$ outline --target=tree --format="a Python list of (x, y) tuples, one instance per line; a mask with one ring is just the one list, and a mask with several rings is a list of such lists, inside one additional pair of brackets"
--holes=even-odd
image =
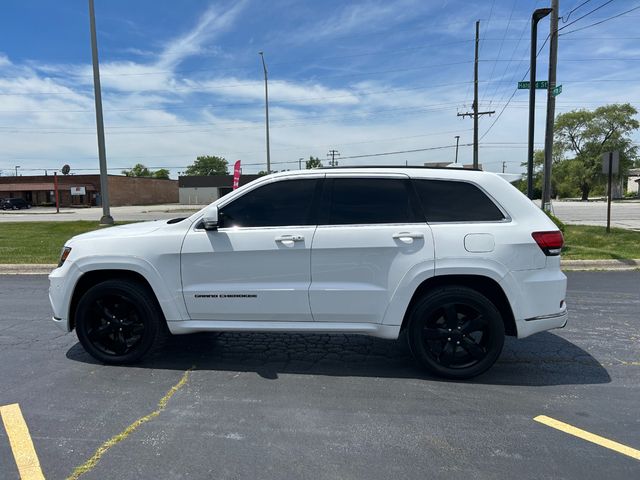
[(215, 156), (198, 156), (195, 162), (187, 168), (184, 174), (188, 176), (199, 176), (222, 175), (228, 174), (228, 163), (224, 158)]
[(321, 161), (320, 161), (318, 157), (316, 157), (310, 156), (308, 161), (306, 161), (306, 169), (320, 168), (323, 166)]
[[(640, 123), (633, 118), (638, 111), (628, 103), (602, 106), (593, 111), (579, 110), (568, 112), (558, 116), (555, 123), (556, 142), (555, 146), (561, 158), (558, 164), (564, 169), (566, 186), (572, 186), (579, 189), (582, 199), (587, 201), (591, 191), (596, 187), (602, 185), (604, 178), (601, 172), (601, 153), (617, 150), (620, 152), (620, 174), (625, 175), (628, 169), (638, 161), (637, 147), (632, 144), (630, 134), (640, 127)], [(573, 158), (566, 158), (570, 154)]]
[(152, 173), (147, 167), (142, 164), (138, 163), (132, 169), (128, 170), (123, 170), (121, 173), (128, 177), (151, 177)]
[(153, 178), (162, 179), (169, 179), (170, 177), (170, 171), (167, 169), (162, 168), (152, 173)]

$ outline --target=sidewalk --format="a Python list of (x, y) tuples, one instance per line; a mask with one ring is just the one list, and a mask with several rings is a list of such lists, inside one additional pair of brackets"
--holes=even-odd
[[(567, 271), (592, 271), (596, 270), (613, 271), (619, 271), (640, 270), (640, 259), (632, 260), (562, 260), (561, 263), (562, 270)], [(54, 264), (0, 264), (0, 275), (47, 275), (57, 266)]]

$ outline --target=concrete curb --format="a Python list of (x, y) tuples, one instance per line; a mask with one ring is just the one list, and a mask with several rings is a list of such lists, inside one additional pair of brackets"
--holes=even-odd
[(0, 275), (47, 275), (58, 266), (55, 264), (0, 264)]
[(640, 259), (626, 259), (622, 260), (614, 259), (609, 259), (607, 260), (561, 260), (561, 268), (568, 271), (583, 270), (599, 270), (618, 271), (635, 270), (640, 269)]
[[(594, 270), (619, 271), (640, 270), (640, 259), (626, 260), (561, 260), (561, 269), (568, 271), (583, 271)], [(57, 266), (54, 264), (0, 264), (0, 275), (47, 275)]]

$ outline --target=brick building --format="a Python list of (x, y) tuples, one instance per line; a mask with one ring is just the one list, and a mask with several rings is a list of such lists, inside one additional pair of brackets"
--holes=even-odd
[[(174, 180), (108, 175), (110, 202), (111, 206), (134, 205), (146, 205), (178, 202), (178, 181)], [(55, 205), (55, 193), (54, 176), (38, 176), (0, 177), (0, 198), (22, 198), (33, 205)], [(60, 206), (94, 206), (100, 204), (100, 175), (58, 175), (58, 194)]]

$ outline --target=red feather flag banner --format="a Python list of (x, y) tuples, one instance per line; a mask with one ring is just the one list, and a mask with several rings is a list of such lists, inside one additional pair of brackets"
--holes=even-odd
[(237, 189), (239, 185), (240, 178), (241, 172), (241, 160), (237, 160), (234, 165), (233, 187), (233, 190)]

